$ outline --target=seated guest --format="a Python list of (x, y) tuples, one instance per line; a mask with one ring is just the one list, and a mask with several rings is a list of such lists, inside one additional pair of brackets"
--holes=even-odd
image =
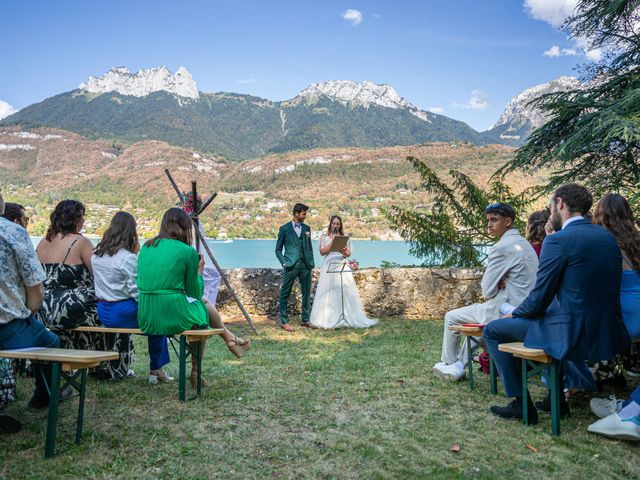
[[(497, 350), (500, 343), (524, 341), (526, 347), (543, 349), (554, 359), (582, 364), (586, 361), (609, 359), (622, 352), (629, 342), (621, 319), (619, 298), (622, 257), (614, 237), (603, 228), (592, 224), (582, 216), (592, 206), (592, 196), (583, 186), (569, 183), (557, 189), (550, 200), (551, 219), (556, 233), (546, 238), (543, 244), (535, 287), (512, 314), (512, 318), (504, 318), (488, 324), (482, 334), (500, 374), (507, 396), (515, 398), (507, 407), (491, 406), (492, 413), (505, 418), (522, 418), (522, 401), (528, 401), (530, 423), (538, 423), (537, 411), (530, 398), (522, 399), (522, 383), (520, 362), (510, 354)], [(567, 403), (561, 399), (561, 414), (569, 414)], [(541, 403), (545, 410), (549, 408), (550, 400)]]
[[(602, 226), (612, 233), (621, 249), (622, 257), (622, 270), (620, 296), (622, 318), (629, 334), (633, 338), (640, 337), (640, 231), (636, 228), (633, 213), (627, 200), (621, 195), (614, 193), (608, 193), (598, 203), (594, 212), (594, 223)], [(609, 383), (622, 387), (626, 386), (626, 381), (622, 373), (625, 364), (630, 370), (638, 367), (638, 355), (632, 355), (629, 350), (623, 357), (612, 362), (603, 362), (595, 366), (595, 374), (600, 383)]]
[[(97, 310), (100, 322), (108, 327), (138, 328), (137, 313), (138, 309), (137, 300), (138, 296), (137, 279), (137, 256), (139, 245), (135, 219), (131, 214), (121, 211), (116, 213), (95, 250), (91, 260), (98, 303)], [(155, 384), (159, 381), (167, 382), (173, 379), (166, 374), (162, 367), (170, 362), (166, 336), (150, 336), (147, 337), (150, 360), (149, 383)]]
[[(139, 290), (138, 319), (140, 327), (145, 333), (155, 335), (172, 335), (186, 330), (212, 327), (225, 329), (223, 336), (230, 351), (239, 358), (249, 346), (249, 341), (238, 338), (225, 328), (215, 307), (203, 298), (204, 289), (203, 278), (204, 261), (192, 246), (192, 218), (180, 208), (170, 208), (163, 216), (159, 234), (142, 247), (138, 257), (138, 286)], [(197, 375), (197, 362), (193, 358), (190, 385), (195, 386)], [(199, 342), (202, 349), (204, 342)], [(204, 355), (203, 349), (200, 356)]]
[(26, 214), (25, 208), (21, 205), (16, 203), (11, 203), (7, 202), (5, 205), (5, 210), (2, 216), (6, 219), (12, 222), (16, 223), (26, 229), (28, 225), (29, 218)]
[[(15, 400), (15, 387), (16, 383), (12, 363), (9, 359), (0, 359), (0, 433), (12, 433), (20, 429), (21, 425), (18, 421), (3, 413), (9, 402)], [(19, 225), (26, 229), (28, 224), (28, 218), (22, 205), (8, 202), (4, 204), (4, 213), (0, 215), (6, 219)]]
[(97, 302), (94, 290), (91, 266), (91, 257), (94, 249), (91, 241), (80, 234), (84, 221), (85, 208), (81, 202), (74, 200), (63, 200), (55, 208), (50, 217), (50, 223), (44, 239), (38, 244), (36, 251), (47, 276), (44, 284), (45, 292), (44, 302), (37, 315), (40, 320), (60, 337), (63, 348), (70, 348), (86, 350), (115, 351), (120, 352), (120, 360), (104, 363), (92, 373), (100, 378), (122, 378), (127, 375), (131, 362), (130, 355), (132, 344), (128, 334), (125, 339), (118, 336), (72, 332), (67, 330), (81, 325), (90, 326), (100, 325), (97, 314)]
[(471, 323), (484, 324), (499, 317), (501, 304), (518, 305), (526, 296), (534, 285), (538, 266), (538, 260), (534, 250), (513, 225), (516, 217), (515, 211), (509, 204), (496, 203), (488, 206), (485, 210), (488, 234), (500, 240), (489, 251), (486, 269), (481, 282), (482, 292), (486, 302), (463, 307), (449, 312), (445, 315), (444, 335), (441, 361), (433, 367), (434, 374), (452, 380), (461, 380), (465, 375), (465, 366), (467, 362), (467, 351), (459, 345), (460, 335), (448, 330), (449, 326)]
[[(46, 277), (37, 259), (27, 231), (21, 226), (4, 218), (0, 218), (0, 350), (36, 347), (59, 348), (60, 340), (33, 316), (43, 302), (43, 290), (42, 283)], [(30, 405), (35, 408), (47, 407), (49, 403), (49, 395), (45, 377), (49, 383), (51, 379), (50, 367), (44, 364), (34, 363), (36, 387)], [(18, 420), (0, 411), (0, 431), (8, 433), (18, 431), (22, 425)], [(0, 194), (0, 215), (4, 213), (4, 200)]]
[(548, 209), (533, 212), (528, 219), (525, 233), (525, 237), (532, 246), (538, 257), (540, 256), (543, 241), (546, 235), (545, 227), (550, 217), (550, 213)]
[(627, 440), (640, 441), (640, 386), (632, 392), (630, 401), (595, 399), (591, 399), (591, 408), (594, 414), (601, 419), (592, 424), (588, 428), (589, 432), (600, 434), (612, 438)]

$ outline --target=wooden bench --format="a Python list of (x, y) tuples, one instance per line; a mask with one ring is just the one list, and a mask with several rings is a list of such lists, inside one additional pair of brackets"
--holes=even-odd
[[(474, 388), (473, 372), (473, 364), (472, 357), (473, 353), (479, 349), (481, 345), (480, 340), (477, 338), (482, 336), (483, 327), (480, 326), (476, 327), (457, 325), (452, 325), (448, 327), (448, 331), (456, 332), (465, 337), (466, 337), (466, 345), (468, 357), (468, 375), (467, 373), (470, 390)], [(493, 360), (490, 356), (490, 392), (493, 394), (497, 394), (497, 379), (495, 371), (495, 366)]]
[[(54, 456), (58, 414), (59, 392), (68, 386), (70, 386), (79, 393), (79, 404), (76, 431), (76, 444), (80, 443), (82, 432), (88, 368), (96, 366), (105, 361), (118, 359), (118, 353), (112, 352), (61, 349), (57, 348), (33, 348), (0, 351), (0, 357), (13, 359), (30, 360), (34, 362), (46, 362), (52, 364), (51, 384), (47, 385), (50, 395), (45, 445), (45, 459)], [(60, 387), (61, 377), (64, 381), (64, 386)], [(80, 384), (76, 383), (80, 376)]]
[(551, 400), (552, 435), (560, 436), (560, 377), (559, 379), (560, 362), (549, 356), (544, 350), (525, 347), (523, 342), (507, 343), (499, 344), (499, 350), (511, 354), (515, 357), (521, 359), (522, 373), (523, 423), (529, 424), (527, 395), (529, 378), (542, 374), (544, 371), (549, 370), (549, 384)]
[[(224, 329), (208, 329), (187, 330), (176, 334), (168, 336), (172, 342), (172, 346), (179, 358), (179, 368), (178, 395), (180, 401), (186, 401), (186, 364), (189, 356), (196, 358), (197, 366), (196, 395), (193, 399), (199, 397), (201, 393), (202, 376), (200, 348), (200, 342), (205, 342), (210, 337), (216, 335), (223, 335)], [(103, 326), (80, 326), (68, 331), (108, 334), (130, 334), (145, 335), (139, 328), (111, 328)], [(173, 344), (174, 337), (179, 337), (179, 350), (178, 352)], [(192, 343), (197, 345), (197, 350), (191, 345)]]

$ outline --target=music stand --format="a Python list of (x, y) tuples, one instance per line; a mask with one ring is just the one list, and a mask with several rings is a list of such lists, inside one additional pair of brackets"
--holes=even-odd
[(335, 328), (342, 322), (346, 323), (347, 326), (354, 328), (349, 322), (344, 312), (344, 299), (343, 284), (343, 280), (342, 276), (345, 270), (351, 273), (352, 269), (348, 266), (348, 262), (345, 261), (341, 262), (333, 262), (328, 264), (327, 273), (340, 274), (341, 292), (341, 313), (337, 321), (331, 328)]

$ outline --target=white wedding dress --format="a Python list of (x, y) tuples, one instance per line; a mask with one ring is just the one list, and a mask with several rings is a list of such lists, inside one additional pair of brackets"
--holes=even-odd
[[(363, 328), (370, 327), (376, 324), (379, 320), (367, 318), (363, 308), (353, 276), (350, 269), (346, 267), (342, 275), (344, 299), (344, 313), (346, 320), (339, 321), (342, 310), (341, 297), (341, 282), (339, 273), (328, 273), (327, 271), (330, 266), (335, 270), (337, 264), (342, 263), (346, 260), (340, 252), (330, 252), (325, 257), (320, 270), (319, 280), (314, 299), (310, 319), (311, 323), (321, 328), (328, 329), (340, 327), (348, 327)], [(331, 244), (332, 238), (328, 235), (322, 233), (319, 244), (322, 248)], [(353, 252), (350, 239), (347, 247)]]

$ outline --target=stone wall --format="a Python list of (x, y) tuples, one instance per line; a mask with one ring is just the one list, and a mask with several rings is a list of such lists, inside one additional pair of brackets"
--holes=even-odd
[[(480, 286), (482, 270), (470, 269), (420, 268), (392, 268), (388, 269), (373, 268), (358, 270), (353, 274), (366, 312), (371, 318), (394, 317), (412, 319), (442, 319), (447, 311), (479, 301), (481, 297)], [(233, 288), (249, 314), (257, 320), (277, 320), (279, 289), (282, 269), (230, 269), (225, 272)], [(218, 297), (218, 307), (225, 319), (238, 319), (242, 314), (223, 284)], [(297, 282), (290, 298), (290, 313), (300, 315), (300, 291)], [(312, 300), (317, 284), (319, 272), (316, 268), (313, 273), (312, 290)]]

